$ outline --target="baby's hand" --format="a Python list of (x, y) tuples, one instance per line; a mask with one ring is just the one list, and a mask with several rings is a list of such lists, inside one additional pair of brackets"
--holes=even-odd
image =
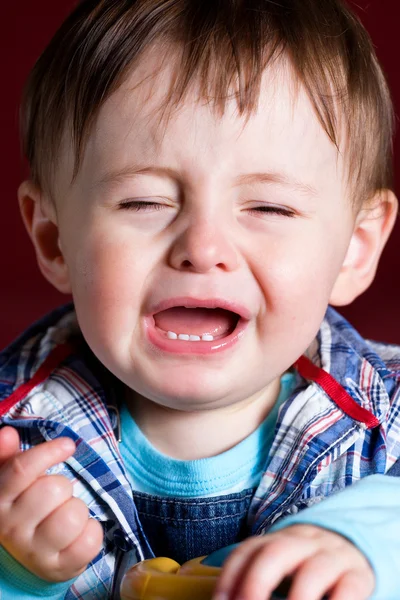
[(25, 452), (19, 451), (19, 439), (17, 431), (10, 427), (5, 427), (0, 430), (0, 543), (17, 561), (34, 574), (45, 580), (53, 582), (66, 581), (80, 574), (100, 550), (103, 534), (101, 524), (88, 517), (88, 509), (84, 503), (73, 496), (72, 483), (63, 475), (46, 475), (45, 471), (56, 464), (65, 460), (75, 452), (75, 446), (72, 440), (63, 438), (44, 443)]
[(292, 580), (287, 600), (320, 600), (328, 593), (330, 600), (366, 600), (373, 592), (375, 583), (374, 574), (369, 563), (362, 553), (349, 541), (336, 533), (310, 525), (297, 525), (263, 536), (250, 538), (239, 545), (224, 563), (213, 600), (267, 600), (285, 577), (290, 576)]

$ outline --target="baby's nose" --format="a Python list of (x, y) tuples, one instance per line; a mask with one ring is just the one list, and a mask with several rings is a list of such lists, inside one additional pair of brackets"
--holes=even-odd
[(235, 247), (233, 237), (228, 228), (224, 228), (213, 219), (204, 219), (195, 221), (188, 225), (182, 233), (178, 236), (173, 245), (169, 257), (170, 264), (174, 269), (191, 271), (201, 273), (205, 273), (217, 268), (223, 271), (232, 271), (236, 269), (238, 265), (237, 249)]

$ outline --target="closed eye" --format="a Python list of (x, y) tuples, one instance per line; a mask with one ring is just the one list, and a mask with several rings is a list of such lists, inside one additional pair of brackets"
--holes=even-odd
[(278, 215), (288, 217), (295, 217), (296, 213), (292, 210), (276, 205), (269, 205), (264, 204), (260, 205), (254, 206), (247, 209), (248, 212), (256, 214), (257, 216), (266, 215)]
[(122, 202), (117, 206), (121, 210), (130, 210), (136, 212), (147, 212), (158, 211), (163, 209), (169, 207), (169, 205), (158, 202), (151, 200), (132, 200), (130, 201)]

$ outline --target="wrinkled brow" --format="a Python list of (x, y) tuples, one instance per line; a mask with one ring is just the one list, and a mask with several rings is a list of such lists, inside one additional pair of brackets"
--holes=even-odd
[[(258, 172), (254, 173), (244, 174), (236, 178), (235, 183), (236, 186), (256, 184), (258, 183), (271, 184), (275, 184), (290, 188), (305, 195), (314, 197), (318, 196), (317, 190), (310, 184), (298, 180), (287, 174), (272, 172)], [(106, 173), (102, 176), (94, 183), (93, 188), (101, 187), (114, 184), (121, 183), (127, 179), (140, 175), (153, 175), (161, 177), (166, 177), (176, 180), (182, 180), (181, 174), (175, 170), (167, 167), (132, 165), (124, 168)]]

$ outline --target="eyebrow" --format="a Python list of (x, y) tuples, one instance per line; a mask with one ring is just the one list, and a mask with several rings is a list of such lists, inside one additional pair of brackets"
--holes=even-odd
[[(302, 182), (295, 178), (284, 173), (270, 172), (258, 172), (240, 175), (236, 180), (235, 186), (255, 184), (259, 183), (276, 184), (291, 188), (296, 191), (309, 196), (318, 196), (318, 192), (312, 185)], [(145, 166), (128, 166), (123, 169), (106, 173), (93, 185), (96, 187), (121, 182), (130, 177), (141, 175), (156, 175), (162, 177), (167, 177), (173, 179), (181, 178), (176, 170), (167, 167)]]
[(94, 187), (96, 187), (122, 181), (130, 177), (141, 175), (151, 174), (160, 176), (173, 178), (176, 179), (177, 175), (176, 171), (167, 167), (145, 166), (128, 166), (123, 169), (106, 173), (98, 180), (94, 183)]
[(286, 174), (273, 172), (267, 173), (260, 172), (258, 173), (246, 174), (239, 177), (237, 181), (237, 185), (259, 183), (276, 184), (291, 188), (297, 191), (310, 196), (318, 196), (318, 193), (315, 187), (307, 183), (302, 182), (295, 178)]

